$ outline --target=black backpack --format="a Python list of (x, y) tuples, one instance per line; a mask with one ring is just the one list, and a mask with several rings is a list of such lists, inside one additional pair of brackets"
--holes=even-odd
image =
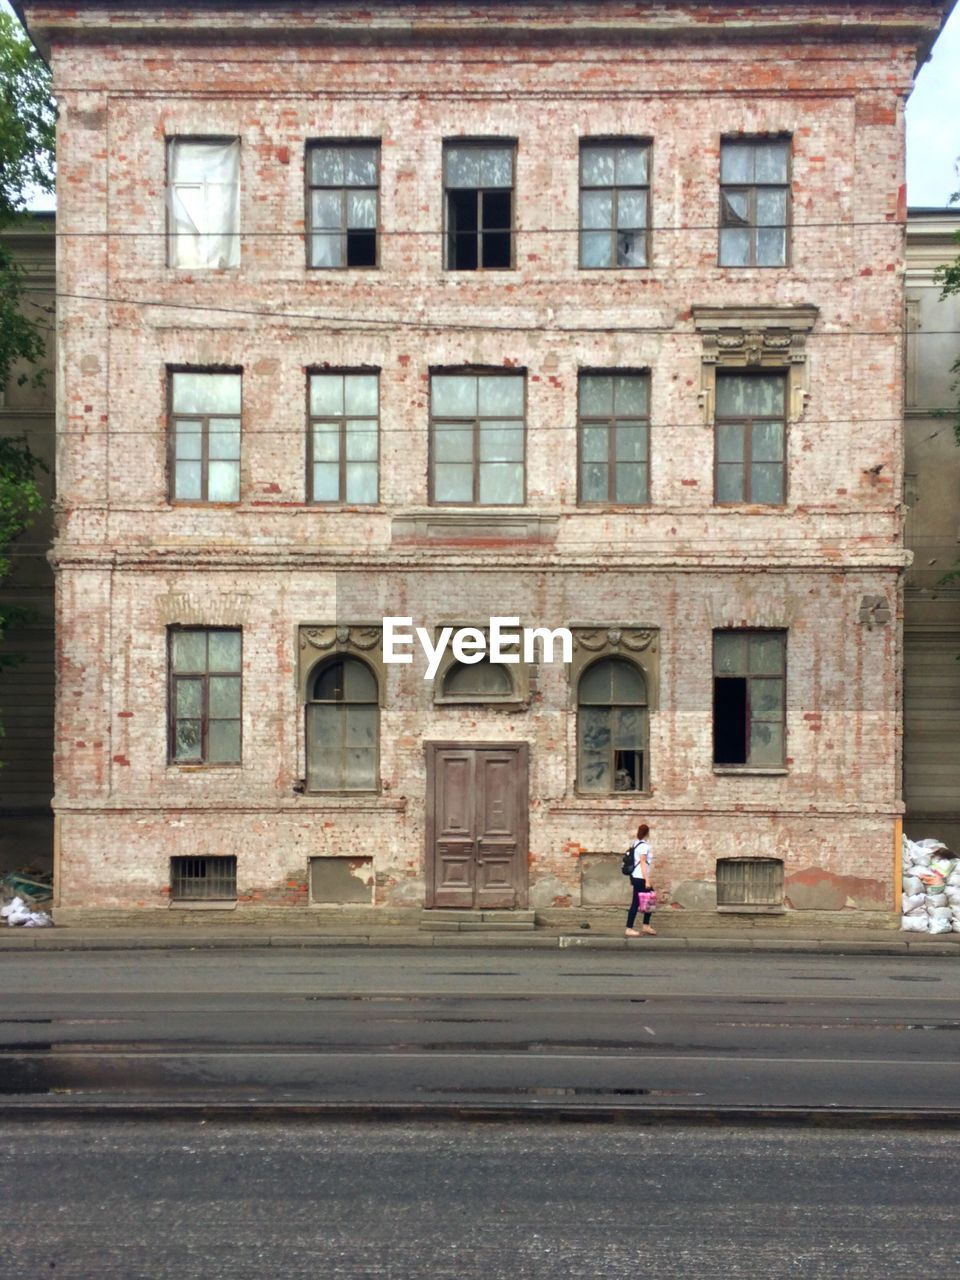
[(622, 861), (621, 870), (622, 874), (626, 876), (632, 876), (634, 868), (634, 846), (633, 845), (624, 853)]

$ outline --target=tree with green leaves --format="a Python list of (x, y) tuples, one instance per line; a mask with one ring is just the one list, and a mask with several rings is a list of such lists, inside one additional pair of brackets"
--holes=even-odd
[[(56, 113), (51, 95), (49, 71), (12, 16), (0, 11), (0, 233), (24, 219), (28, 202), (37, 192), (52, 192)], [(9, 575), (12, 546), (42, 506), (37, 477), (41, 465), (23, 439), (0, 437), (0, 586)], [(15, 366), (23, 362), (36, 366), (45, 351), (41, 324), (24, 309), (25, 277), (8, 248), (0, 241), (0, 392), (8, 385)], [(0, 639), (9, 626), (24, 616), (22, 610), (3, 605), (0, 609)], [(0, 667), (10, 664), (11, 657), (0, 657)]]

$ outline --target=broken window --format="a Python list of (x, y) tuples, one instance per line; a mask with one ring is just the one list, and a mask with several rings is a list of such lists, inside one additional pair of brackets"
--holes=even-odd
[(239, 190), (240, 144), (238, 139), (195, 140), (176, 138), (168, 142), (168, 261), (170, 266), (195, 269), (233, 268), (239, 266), (240, 256), (239, 228)]
[(785, 676), (786, 632), (776, 631), (721, 630), (713, 633), (714, 687), (714, 764), (724, 766), (778, 767), (783, 765), (785, 757)]
[(525, 497), (525, 375), (521, 372), (448, 372), (431, 374), (431, 502), (464, 505), (521, 505)]
[(719, 262), (721, 266), (785, 266), (787, 261), (787, 230), (789, 223), (789, 175), (790, 143), (788, 139), (738, 138), (721, 141), (720, 235)]
[(308, 493), (312, 502), (340, 502), (352, 504), (372, 504), (378, 502), (378, 374), (374, 372), (326, 372), (309, 374)]
[(603, 658), (594, 663), (583, 672), (578, 685), (577, 745), (578, 749), (578, 790), (582, 792), (614, 793), (644, 791), (646, 784), (645, 766), (647, 750), (648, 719), (646, 683), (639, 668), (627, 660), (619, 658)]
[(611, 372), (589, 372), (580, 374), (579, 387), (580, 504), (642, 504), (649, 501), (649, 376), (643, 373)]
[(170, 480), (171, 500), (175, 502), (219, 502), (234, 503), (240, 500), (241, 373), (178, 371), (170, 374)]
[(241, 757), (241, 630), (232, 629), (172, 628), (169, 632), (170, 762), (178, 764), (237, 764)]
[(307, 155), (309, 266), (322, 269), (373, 268), (378, 265), (379, 186), (380, 151), (379, 142), (359, 143), (316, 143), (308, 148)]
[(582, 142), (580, 157), (580, 267), (589, 269), (637, 268), (649, 266), (649, 173), (651, 148), (648, 143), (631, 140)]
[(322, 664), (310, 678), (306, 711), (306, 789), (312, 792), (337, 791), (376, 791), (378, 787), (379, 708), (377, 679), (365, 662), (351, 657), (336, 657)]
[(718, 373), (716, 377), (716, 407), (715, 440), (716, 475), (715, 485), (716, 503), (749, 503), (779, 505), (785, 502), (785, 377), (781, 374), (766, 375)]
[(514, 144), (457, 143), (444, 145), (445, 214), (446, 218), (446, 267), (451, 270), (510, 269), (513, 259), (513, 228)]

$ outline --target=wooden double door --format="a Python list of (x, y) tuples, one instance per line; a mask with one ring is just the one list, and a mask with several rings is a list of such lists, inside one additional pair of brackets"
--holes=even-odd
[(426, 745), (427, 791), (426, 907), (489, 909), (525, 908), (527, 904), (528, 801), (528, 749), (526, 744), (461, 744), (431, 743)]

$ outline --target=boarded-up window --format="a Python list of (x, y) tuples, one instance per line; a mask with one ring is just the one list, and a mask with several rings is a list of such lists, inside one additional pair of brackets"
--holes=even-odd
[(719, 859), (716, 865), (717, 907), (744, 907), (783, 906), (784, 878), (783, 860), (757, 858), (753, 859)]

